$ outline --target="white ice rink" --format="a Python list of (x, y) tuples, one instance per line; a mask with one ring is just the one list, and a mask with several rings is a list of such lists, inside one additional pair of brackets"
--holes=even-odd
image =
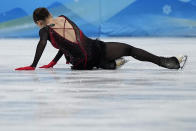
[[(35, 71), (14, 71), (14, 68), (30, 65), (33, 60), (38, 39), (18, 39), (0, 40), (0, 131), (196, 131), (196, 38), (117, 38), (112, 38), (108, 39), (101, 39), (105, 41), (118, 41), (128, 43), (132, 45), (146, 50), (157, 55), (168, 56), (186, 54), (190, 57), (184, 70), (168, 70), (147, 62), (141, 62), (131, 58), (129, 63), (117, 70), (70, 71), (69, 65), (65, 65), (65, 61), (63, 57), (53, 69), (38, 69)], [(57, 51), (48, 43), (44, 53), (38, 65), (39, 66), (50, 63)]]

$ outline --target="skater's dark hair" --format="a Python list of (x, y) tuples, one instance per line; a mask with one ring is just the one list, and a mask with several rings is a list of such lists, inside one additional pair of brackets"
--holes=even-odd
[(50, 16), (50, 14), (47, 8), (41, 7), (36, 9), (35, 9), (33, 13), (33, 19), (36, 24), (38, 22), (36, 21), (43, 20), (44, 20)]

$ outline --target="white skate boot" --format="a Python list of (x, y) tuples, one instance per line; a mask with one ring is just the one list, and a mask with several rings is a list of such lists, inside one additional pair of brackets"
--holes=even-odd
[(120, 58), (115, 60), (116, 64), (116, 68), (120, 68), (121, 67), (126, 63), (129, 61), (124, 58)]
[(188, 57), (187, 55), (182, 55), (178, 57), (176, 57), (178, 60), (180, 64), (180, 68), (183, 69), (185, 67)]

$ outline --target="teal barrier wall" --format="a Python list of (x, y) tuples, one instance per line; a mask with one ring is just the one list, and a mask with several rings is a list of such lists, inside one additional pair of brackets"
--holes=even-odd
[(192, 37), (196, 36), (196, 0), (46, 0), (6, 0), (1, 3), (0, 8), (0, 38), (15, 37), (38, 37), (38, 33), (39, 29), (33, 22), (32, 17), (33, 10), (38, 7), (47, 7), (55, 17), (61, 15), (61, 14), (65, 15), (75, 22), (83, 31), (86, 35), (95, 37), (106, 36), (173, 36), (185, 36)]

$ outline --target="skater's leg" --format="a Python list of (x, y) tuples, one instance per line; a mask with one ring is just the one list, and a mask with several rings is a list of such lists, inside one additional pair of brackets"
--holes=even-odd
[(142, 61), (146, 61), (151, 62), (160, 66), (171, 69), (179, 69), (180, 67), (179, 63), (176, 57), (171, 57), (169, 58), (157, 56), (146, 51), (142, 49), (134, 47), (130, 45), (122, 43), (114, 42), (106, 42), (106, 46), (105, 57), (106, 60), (111, 61), (119, 58), (125, 56), (131, 56), (138, 60)]
[(112, 60), (125, 56), (131, 56), (138, 60), (143, 61), (149, 61), (155, 63), (157, 63), (158, 64), (160, 60), (160, 57), (154, 55), (146, 51), (132, 46), (127, 44), (114, 42), (107, 42), (106, 45), (106, 53), (105, 58), (108, 60)]

